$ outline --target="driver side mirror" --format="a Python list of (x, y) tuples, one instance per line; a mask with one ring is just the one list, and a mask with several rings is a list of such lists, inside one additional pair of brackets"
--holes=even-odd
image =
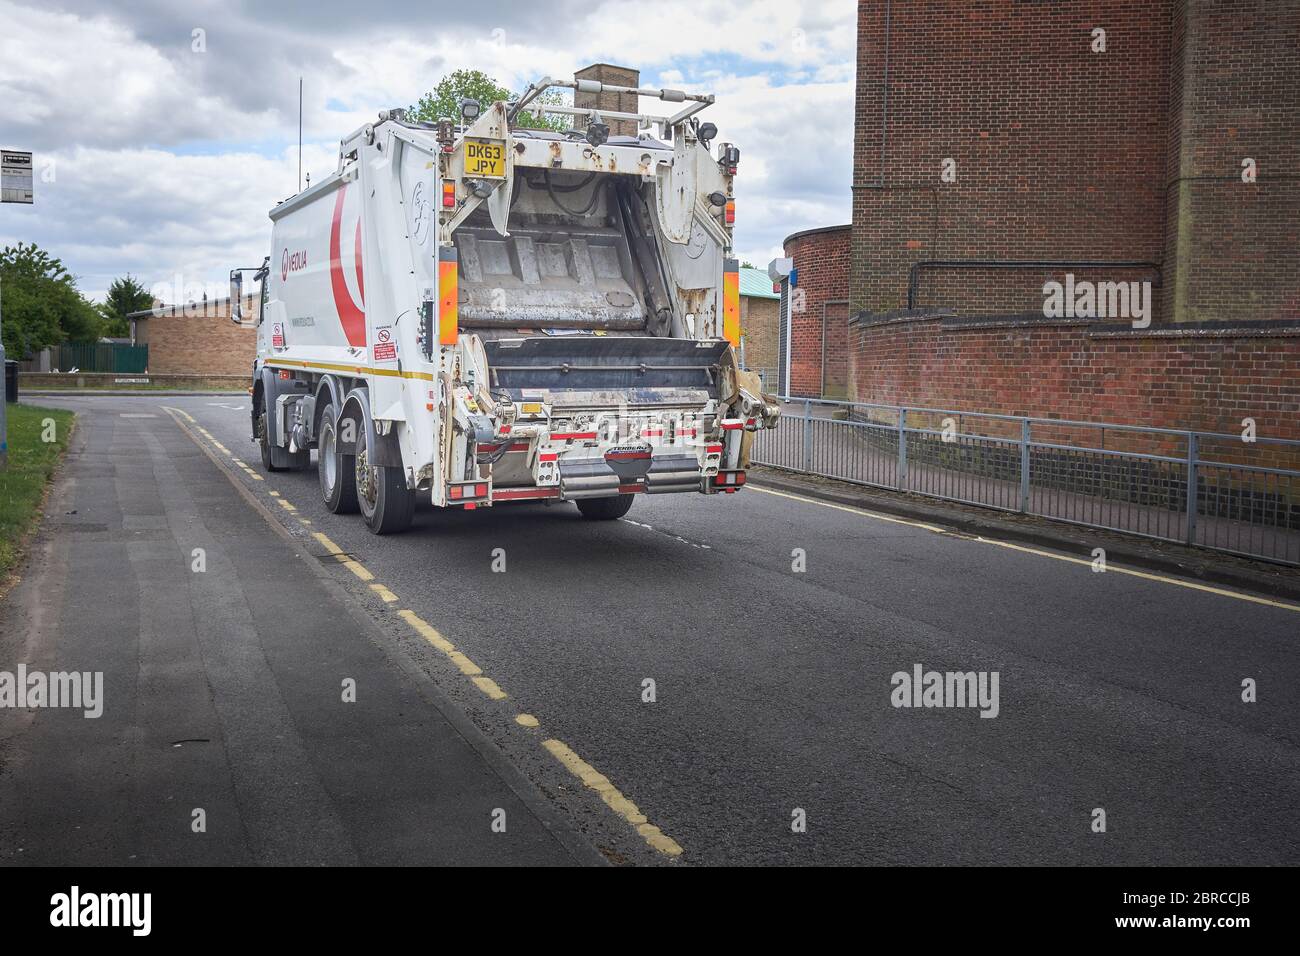
[(242, 324), (242, 272), (238, 270), (232, 270), (230, 274), (230, 315), (231, 321), (237, 324)]

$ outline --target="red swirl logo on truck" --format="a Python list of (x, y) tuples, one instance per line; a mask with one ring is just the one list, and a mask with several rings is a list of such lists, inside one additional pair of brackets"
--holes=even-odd
[(360, 347), (366, 345), (366, 333), (364, 303), (364, 283), (362, 261), (361, 221), (358, 215), (353, 242), (354, 246), (353, 257), (358, 295), (362, 301), (357, 303), (348, 287), (344, 274), (341, 247), (343, 211), (348, 186), (344, 185), (338, 190), (332, 220), (330, 239), (330, 280), (333, 299), (344, 333), (350, 346)]

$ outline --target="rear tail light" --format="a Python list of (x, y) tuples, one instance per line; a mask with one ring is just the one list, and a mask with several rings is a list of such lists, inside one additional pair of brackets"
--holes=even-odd
[(454, 180), (442, 180), (442, 206), (445, 208), (454, 208), (456, 204), (456, 189)]
[(725, 224), (729, 226), (734, 225), (735, 219), (735, 200), (729, 200), (724, 207), (724, 218)]

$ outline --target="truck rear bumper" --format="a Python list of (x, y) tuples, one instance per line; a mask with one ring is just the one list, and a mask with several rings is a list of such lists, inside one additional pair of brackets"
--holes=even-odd
[(693, 455), (650, 456), (647, 452), (644, 458), (594, 458), (562, 459), (560, 463), (560, 497), (574, 499), (640, 492), (652, 494), (698, 491), (702, 490), (704, 477), (698, 459)]

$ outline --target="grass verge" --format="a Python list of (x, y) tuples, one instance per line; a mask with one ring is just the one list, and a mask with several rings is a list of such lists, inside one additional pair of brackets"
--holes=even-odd
[(0, 472), (0, 594), (4, 593), (8, 582), (21, 556), (23, 545), (35, 524), (44, 501), (47, 486), (68, 445), (74, 414), (64, 410), (9, 404), (6, 408), (8, 424), (8, 467)]

